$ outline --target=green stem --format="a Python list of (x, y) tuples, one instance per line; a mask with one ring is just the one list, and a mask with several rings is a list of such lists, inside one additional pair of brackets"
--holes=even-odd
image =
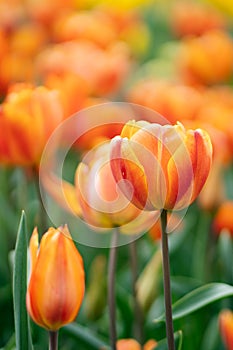
[(58, 331), (49, 331), (49, 350), (57, 350), (58, 348)]
[(47, 215), (44, 206), (43, 199), (42, 201), (41, 189), (39, 185), (39, 176), (38, 169), (34, 168), (33, 169), (34, 181), (38, 199), (40, 207), (39, 208), (39, 220), (38, 220), (41, 226), (41, 230), (40, 231), (39, 229), (39, 239), (41, 239), (42, 234), (40, 234), (41, 231), (43, 232), (46, 232), (48, 224), (47, 219)]
[(168, 239), (168, 235), (166, 231), (167, 225), (167, 210), (163, 210), (161, 214), (162, 237), (162, 247), (163, 265), (163, 269), (164, 291), (165, 306), (166, 324), (166, 330), (168, 346), (168, 350), (175, 350), (174, 333), (173, 329), (172, 310), (171, 296), (170, 277), (170, 269), (169, 254)]
[(116, 350), (117, 333), (116, 328), (116, 310), (115, 289), (115, 282), (116, 262), (117, 250), (118, 234), (118, 230), (117, 228), (113, 231), (112, 236), (110, 252), (108, 268), (108, 303), (109, 309), (110, 327), (109, 332), (110, 330), (110, 338), (111, 346), (112, 350)]
[(132, 241), (129, 246), (130, 252), (131, 270), (132, 278), (132, 291), (134, 303), (134, 311), (135, 321), (134, 328), (135, 338), (141, 345), (143, 341), (143, 315), (141, 307), (138, 301), (137, 294), (136, 284), (137, 278), (137, 271), (138, 267), (137, 260), (137, 250), (136, 241)]

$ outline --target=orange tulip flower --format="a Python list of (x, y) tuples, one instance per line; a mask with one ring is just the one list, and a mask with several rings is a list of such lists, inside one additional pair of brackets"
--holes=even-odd
[(24, 86), (20, 89), (17, 85), (8, 95), (6, 99), (3, 103), (0, 112), (0, 163), (12, 165), (36, 165), (39, 163), (41, 154), (46, 143), (51, 134), (58, 125), (63, 120), (63, 112), (58, 93), (57, 91), (48, 90), (44, 87), (35, 87)]
[[(127, 338), (129, 339), (119, 339), (117, 342), (116, 346), (117, 350), (141, 350), (142, 348), (140, 344), (135, 340), (131, 338)], [(144, 344), (143, 349), (144, 350), (152, 350), (156, 348), (157, 343), (155, 340), (151, 339)]]
[(190, 205), (198, 195), (202, 188), (208, 176), (210, 170), (212, 159), (212, 145), (209, 136), (205, 131), (200, 129), (194, 130), (187, 130), (179, 123), (173, 126), (169, 125), (162, 125), (141, 121), (137, 122), (131, 121), (126, 124), (123, 129), (120, 136), (113, 138), (111, 142), (111, 166), (114, 177), (123, 193), (139, 208), (148, 210), (163, 209), (168, 209), (180, 210)]
[(225, 344), (227, 350), (233, 350), (233, 312), (229, 310), (224, 310), (220, 312), (219, 320), (220, 332), (223, 340)]
[(116, 346), (117, 350), (141, 350), (141, 346), (136, 340), (132, 339), (120, 339), (119, 341), (118, 339)]
[(67, 226), (56, 229), (51, 227), (43, 236), (40, 245), (38, 243), (38, 233), (35, 227), (30, 242), (31, 268), (31, 274), (27, 292), (26, 301), (27, 309), (31, 317), (35, 323), (49, 330), (55, 331), (64, 325), (73, 321), (76, 317), (83, 299), (85, 286), (84, 275), (83, 262), (81, 257), (73, 242)]
[(86, 222), (93, 226), (100, 227), (110, 228), (123, 225), (135, 219), (142, 212), (132, 204), (121, 192), (117, 191), (116, 183), (112, 174), (109, 159), (109, 142), (98, 146), (95, 151), (91, 153), (91, 156), (88, 161), (80, 163), (76, 171), (75, 181), (76, 193), (79, 205), (80, 203), (82, 215)]
[(233, 237), (233, 201), (224, 201), (226, 202), (222, 203), (218, 209), (214, 219), (213, 226), (214, 229), (217, 234), (220, 234), (223, 229), (228, 230), (228, 231)]
[(188, 37), (184, 40), (178, 60), (184, 78), (186, 82), (196, 85), (201, 84), (207, 85), (227, 81), (231, 76), (233, 69), (233, 42), (227, 32), (218, 30), (212, 30), (199, 37)]

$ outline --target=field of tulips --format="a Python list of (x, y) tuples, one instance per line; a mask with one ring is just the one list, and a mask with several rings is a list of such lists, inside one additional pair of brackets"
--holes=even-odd
[(227, 0), (24, 0), (0, 0), (0, 189), (0, 350), (7, 350), (105, 350), (233, 350), (233, 3)]

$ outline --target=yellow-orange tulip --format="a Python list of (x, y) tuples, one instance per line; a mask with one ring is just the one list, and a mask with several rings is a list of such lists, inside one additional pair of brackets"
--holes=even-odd
[(73, 242), (67, 226), (56, 229), (51, 227), (43, 236), (40, 245), (38, 243), (38, 232), (35, 228), (30, 241), (31, 267), (31, 274), (26, 297), (27, 310), (35, 323), (49, 330), (57, 330), (64, 325), (73, 321), (77, 315), (83, 299), (85, 286), (84, 275), (83, 262), (81, 257)]
[(126, 124), (123, 129), (120, 136), (115, 137), (111, 142), (111, 166), (114, 177), (123, 193), (139, 208), (148, 210), (163, 209), (168, 209), (180, 210), (190, 205), (198, 195), (202, 188), (208, 176), (210, 170), (212, 159), (212, 145), (209, 136), (205, 131), (200, 129), (194, 130), (185, 130), (182, 124), (170, 125), (163, 125), (141, 121), (137, 122), (131, 121)]
[(216, 215), (214, 219), (213, 226), (214, 229), (217, 234), (220, 234), (223, 229), (227, 230), (232, 236), (233, 238), (233, 201), (224, 201), (219, 207), (217, 211)]
[(49, 90), (44, 87), (30, 87), (23, 86), (22, 89), (17, 87), (10, 92), (2, 105), (0, 113), (0, 163), (12, 165), (36, 165), (39, 163), (41, 154), (46, 143), (51, 134), (58, 125), (63, 120), (63, 111), (58, 92), (54, 90)]
[(224, 310), (220, 312), (219, 318), (220, 332), (225, 345), (227, 350), (233, 350), (233, 312), (229, 310)]

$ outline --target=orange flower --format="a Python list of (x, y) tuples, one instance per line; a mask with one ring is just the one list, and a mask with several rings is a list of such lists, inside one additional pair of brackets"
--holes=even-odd
[(26, 297), (27, 310), (35, 323), (49, 330), (57, 330), (64, 325), (73, 321), (76, 317), (83, 299), (85, 286), (84, 275), (83, 262), (81, 257), (73, 242), (67, 226), (56, 229), (51, 228), (44, 234), (39, 247), (38, 242), (38, 233), (35, 227), (30, 242), (31, 268), (31, 274)]
[(178, 124), (173, 126), (167, 125), (152, 124), (144, 121), (138, 122), (131, 121), (126, 124), (121, 133), (121, 136), (115, 137), (111, 142), (112, 147), (111, 154), (111, 166), (114, 177), (123, 193), (139, 208), (148, 210), (163, 209), (170, 209), (179, 210), (184, 208), (191, 204), (196, 198), (201, 190), (208, 176), (210, 170), (212, 159), (212, 145), (209, 136), (205, 131), (200, 129), (194, 130), (185, 130), (182, 124)]
[(212, 7), (205, 4), (198, 3), (193, 1), (182, 0), (174, 2), (172, 10), (171, 22), (173, 31), (177, 36), (196, 35), (196, 36), (201, 35), (210, 30), (215, 29), (223, 29), (226, 25), (223, 14), (222, 15)]
[(117, 345), (116, 346), (117, 350), (141, 350), (141, 346), (140, 345), (136, 340), (132, 339), (121, 339), (117, 341)]
[[(135, 340), (131, 338), (127, 339), (121, 339), (117, 341), (117, 345), (116, 346), (117, 350), (141, 350), (142, 348), (140, 344)], [(143, 349), (144, 350), (152, 350), (156, 347), (157, 343), (155, 340), (151, 339), (144, 344)]]
[(229, 310), (224, 310), (220, 312), (219, 318), (220, 332), (225, 345), (227, 350), (233, 350), (233, 312)]
[(229, 35), (223, 31), (210, 31), (199, 37), (188, 38), (184, 40), (178, 61), (184, 78), (188, 83), (195, 84), (205, 84), (203, 85), (213, 84), (225, 81), (229, 79), (233, 70), (233, 44)]
[(143, 350), (152, 350), (156, 348), (157, 342), (153, 339), (151, 339), (147, 341), (144, 345)]
[(158, 80), (146, 79), (137, 83), (129, 90), (127, 98), (129, 102), (142, 105), (152, 109), (160, 113), (163, 117), (167, 118), (170, 123), (175, 123), (179, 120), (189, 119), (193, 119), (199, 109), (202, 102), (202, 96), (200, 92), (192, 87), (184, 85), (185, 84), (176, 83), (166, 80)]
[(109, 228), (126, 224), (138, 216), (142, 212), (129, 201), (125, 197), (121, 192), (117, 191), (117, 189), (115, 181), (111, 171), (109, 159), (109, 142), (98, 146), (85, 161), (80, 163), (76, 171), (75, 182), (77, 200), (81, 207), (82, 214), (85, 221), (91, 225), (102, 228), (102, 227)]
[(49, 90), (44, 87), (35, 87), (37, 88), (23, 86), (21, 89), (17, 87), (9, 93), (2, 106), (0, 117), (0, 162), (4, 164), (15, 165), (36, 165), (39, 163), (41, 154), (46, 143), (52, 132), (62, 120), (63, 116), (62, 107), (60, 103), (58, 92)]
[(215, 216), (213, 224), (214, 229), (217, 234), (220, 234), (222, 230), (227, 229), (231, 234), (233, 237), (233, 201), (227, 201), (223, 203), (222, 204), (219, 208)]

